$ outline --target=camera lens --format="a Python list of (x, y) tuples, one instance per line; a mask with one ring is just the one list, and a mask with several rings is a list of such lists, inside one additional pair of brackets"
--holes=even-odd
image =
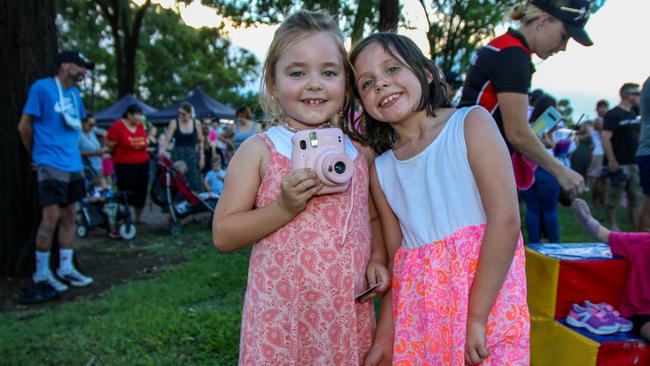
[(335, 163), (334, 167), (334, 171), (338, 174), (343, 174), (346, 170), (346, 166), (344, 162), (340, 161), (339, 161)]

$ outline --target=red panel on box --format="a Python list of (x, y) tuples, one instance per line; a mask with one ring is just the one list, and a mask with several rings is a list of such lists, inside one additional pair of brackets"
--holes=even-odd
[(626, 282), (630, 263), (623, 259), (607, 259), (605, 260), (561, 260), (559, 273), (557, 297), (555, 315), (555, 319), (561, 319), (567, 316), (573, 303), (581, 303), (585, 300), (589, 300), (594, 303), (606, 302), (618, 309)]
[(602, 343), (599, 348), (598, 356), (596, 366), (611, 366), (634, 365), (650, 365), (650, 350), (648, 344), (637, 341), (632, 341), (628, 342), (612, 342)]

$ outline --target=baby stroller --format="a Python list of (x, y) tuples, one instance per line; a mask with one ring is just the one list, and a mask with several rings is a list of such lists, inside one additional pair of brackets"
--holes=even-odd
[(190, 189), (182, 172), (174, 166), (174, 163), (167, 157), (162, 156), (158, 161), (159, 170), (151, 188), (151, 195), (152, 201), (170, 213), (171, 220), (169, 230), (171, 235), (178, 235), (181, 231), (180, 219), (192, 214), (207, 212), (214, 214), (215, 207), (218, 200), (218, 196), (209, 192), (198, 193), (194, 192)]
[(110, 236), (114, 239), (120, 238), (126, 240), (131, 240), (137, 235), (137, 229), (132, 219), (128, 204), (127, 192), (112, 192), (109, 190), (102, 194), (101, 198), (94, 197), (91, 193), (93, 189), (89, 177), (95, 178), (98, 174), (91, 168), (84, 168), (84, 176), (87, 195), (78, 203), (77, 210), (77, 223), (76, 232), (77, 236), (82, 238), (87, 236), (90, 231), (99, 227), (107, 230)]

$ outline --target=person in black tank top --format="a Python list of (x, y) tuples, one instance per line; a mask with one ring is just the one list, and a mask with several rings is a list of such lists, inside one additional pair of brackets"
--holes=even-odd
[(512, 20), (518, 21), (522, 24), (517, 30), (513, 29), (493, 40), (479, 51), (468, 70), (459, 107), (474, 105), (480, 105), (487, 109), (494, 117), (511, 153), (517, 151), (541, 166), (557, 178), (562, 187), (575, 195), (584, 188), (584, 179), (580, 174), (566, 167), (553, 157), (547, 154), (540, 140), (530, 128), (527, 116), (528, 106), (528, 94), (534, 69), (530, 57), (534, 53), (544, 60), (557, 52), (565, 50), (568, 39), (572, 38), (583, 45), (590, 46), (592, 42), (583, 28), (588, 20), (589, 10), (589, 2), (585, 0), (532, 0), (524, 4), (519, 4), (514, 7), (510, 16)]
[[(174, 147), (171, 152), (171, 157), (173, 161), (184, 161), (187, 166), (186, 178), (191, 189), (196, 192), (201, 192), (202, 190), (200, 171), (205, 164), (205, 157), (203, 147), (204, 137), (201, 130), (198, 121), (192, 118), (193, 108), (189, 103), (183, 103), (179, 109), (179, 118), (173, 120), (169, 123), (164, 142), (161, 147), (161, 154), (166, 154), (170, 141), (174, 138)], [(188, 132), (184, 132), (180, 129), (188, 126), (191, 130)]]

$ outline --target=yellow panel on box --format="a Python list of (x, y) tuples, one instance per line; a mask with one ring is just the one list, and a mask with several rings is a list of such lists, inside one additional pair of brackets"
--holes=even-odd
[(555, 315), (556, 302), (559, 274), (560, 260), (547, 256), (529, 248), (526, 248), (527, 297), (531, 319), (538, 320), (553, 320)]
[(531, 320), (531, 366), (596, 366), (600, 344), (595, 341), (581, 335), (553, 320)]

